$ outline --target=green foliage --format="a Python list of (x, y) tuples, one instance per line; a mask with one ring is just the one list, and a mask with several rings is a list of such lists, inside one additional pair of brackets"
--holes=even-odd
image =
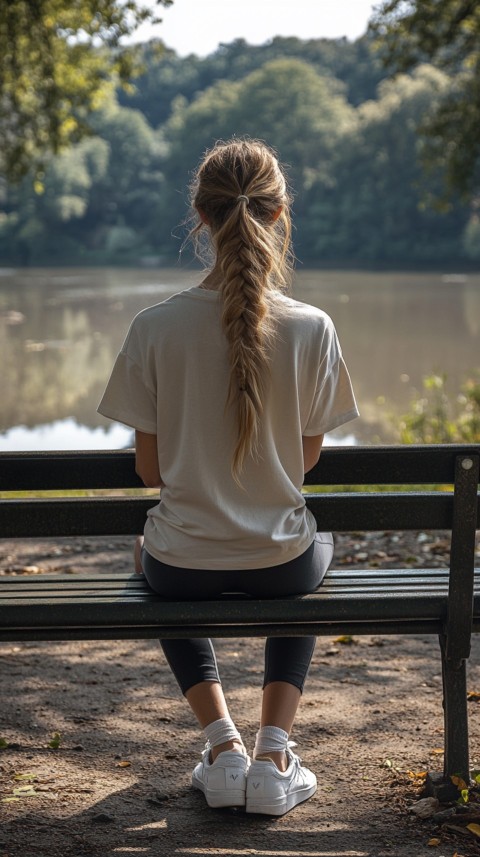
[(176, 213), (177, 223), (185, 218), (186, 200), (179, 195), (178, 189), (188, 186), (192, 166), (198, 162), (204, 151), (218, 139), (238, 135), (259, 137), (278, 150), (283, 161), (290, 165), (290, 176), (301, 207), (303, 200), (303, 193), (317, 173), (326, 171), (339, 137), (353, 122), (354, 111), (332, 81), (320, 76), (311, 65), (296, 59), (278, 59), (267, 63), (238, 82), (220, 81), (203, 92), (189, 105), (184, 98), (175, 102), (172, 115), (164, 130), (169, 149), (164, 166), (172, 191), (168, 209)]
[(52, 740), (48, 743), (48, 747), (51, 749), (59, 749), (61, 741), (61, 737), (60, 733), (56, 732), (52, 734)]
[(163, 185), (163, 174), (160, 168), (161, 143), (140, 112), (118, 107), (111, 99), (91, 120), (100, 136), (87, 138), (55, 157), (50, 156), (42, 173), (35, 180), (25, 179), (18, 187), (14, 186), (8, 190), (3, 216), (0, 220), (0, 253), (24, 264), (33, 259), (38, 263), (68, 263), (95, 260), (95, 253), (100, 251), (102, 262), (124, 263), (150, 252), (157, 237), (159, 204)]
[(322, 39), (302, 40), (296, 37), (277, 37), (260, 46), (250, 45), (243, 39), (237, 39), (230, 44), (222, 45), (212, 54), (204, 58), (191, 55), (182, 59), (171, 50), (164, 50), (159, 57), (156, 44), (139, 47), (139, 60), (144, 64), (144, 71), (135, 81), (135, 86), (127, 92), (119, 92), (120, 104), (137, 108), (143, 112), (152, 127), (157, 127), (168, 120), (173, 102), (180, 94), (188, 105), (202, 92), (220, 81), (239, 81), (271, 61), (289, 59), (296, 59), (306, 63), (321, 76), (329, 78), (337, 90), (340, 85), (348, 101), (355, 106), (375, 96), (377, 85), (386, 76), (381, 63), (372, 47), (372, 40), (366, 36), (350, 43), (347, 39)]
[[(194, 55), (181, 60), (171, 50), (159, 54), (155, 44), (136, 49), (136, 59), (146, 67), (131, 94), (104, 90), (102, 104), (87, 117), (92, 134), (55, 155), (44, 154), (43, 163), (17, 184), (0, 183), (0, 258), (3, 264), (138, 264), (142, 259), (164, 261), (175, 258), (182, 236), (177, 229), (188, 217), (187, 190), (193, 167), (215, 140), (236, 135), (260, 136), (275, 148), (287, 166), (294, 190), (295, 249), (302, 263), (412, 265), (477, 260), (479, 251), (478, 218), (457, 200), (445, 214), (427, 208), (421, 200), (437, 196), (444, 177), (441, 168), (424, 178), (420, 165), (424, 145), (416, 130), (456, 86), (456, 79), (429, 64), (394, 79), (380, 81), (380, 67), (368, 37), (353, 43), (343, 40), (276, 39), (263, 46), (250, 46), (240, 39), (202, 60)], [(105, 49), (92, 49), (92, 56), (100, 56)]]
[(300, 232), (312, 258), (340, 259), (345, 256), (366, 261), (390, 263), (415, 260), (424, 263), (433, 258), (437, 263), (455, 256), (459, 243), (459, 233), (469, 213), (457, 203), (448, 213), (440, 214), (420, 204), (420, 193), (435, 193), (440, 183), (440, 176), (432, 176), (427, 184), (423, 180), (419, 157), (421, 144), (416, 133), (419, 121), (432, 109), (449, 85), (449, 77), (431, 66), (421, 66), (411, 76), (403, 75), (393, 80), (380, 83), (377, 100), (366, 102), (357, 109), (354, 124), (338, 138), (325, 175), (317, 175), (305, 203), (308, 214), (301, 226)]
[[(425, 140), (423, 162), (426, 167), (443, 168), (448, 196), (459, 191), (466, 199), (478, 190), (480, 168), (480, 5), (470, 0), (385, 0), (376, 9), (370, 24), (370, 30), (376, 37), (376, 43), (386, 65), (396, 72), (404, 72), (429, 60), (454, 75), (455, 84), (421, 125)], [(445, 195), (439, 194), (439, 199), (445, 200)]]
[(434, 374), (423, 379), (423, 395), (419, 395), (412, 401), (409, 412), (400, 418), (399, 425), (400, 440), (404, 443), (431, 443), (435, 444), (460, 442), (469, 443), (480, 443), (480, 374), (468, 379), (453, 402), (446, 392), (446, 376)]
[[(155, 9), (138, 2), (117, 0), (85, 0), (73, 3), (66, 0), (0, 0), (0, 172), (16, 181), (51, 150), (55, 152), (80, 139), (88, 130), (88, 115), (100, 105), (116, 79), (129, 81), (135, 68), (135, 51), (119, 48), (120, 38), (132, 33), (144, 21), (158, 21)], [(169, 5), (174, 0), (156, 0), (155, 5)]]

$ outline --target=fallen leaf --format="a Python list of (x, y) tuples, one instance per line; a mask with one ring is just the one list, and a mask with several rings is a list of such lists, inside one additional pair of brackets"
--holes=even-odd
[(4, 738), (0, 738), (0, 749), (3, 749), (8, 748), (9, 744), (8, 743)]
[(427, 775), (427, 771), (412, 772), (414, 771), (407, 771), (407, 776), (411, 779), (418, 780), (422, 780), (426, 779)]
[(9, 796), (2, 799), (2, 802), (19, 802), (20, 800), (20, 798), (19, 797)]
[(432, 748), (430, 751), (431, 755), (432, 754), (440, 755), (444, 753), (444, 748)]
[(36, 779), (36, 775), (32, 773), (26, 773), (22, 774), (17, 774), (14, 776), (14, 780), (19, 781), (24, 780), (31, 781)]
[(431, 838), (427, 843), (428, 846), (437, 846), (441, 844), (441, 840), (439, 838), (433, 837), (435, 838)]
[(452, 783), (457, 786), (458, 789), (462, 791), (463, 790), (467, 789), (468, 787), (464, 780), (461, 778), (454, 775), (450, 777)]
[(467, 700), (475, 701), (479, 701), (480, 699), (480, 692), (472, 691), (468, 692), (467, 693)]
[(28, 797), (38, 795), (34, 787), (30, 785), (26, 786), (23, 786), (13, 789), (13, 795), (17, 797)]
[(56, 733), (52, 733), (52, 740), (49, 742), (48, 747), (52, 749), (58, 749), (60, 745), (61, 737), (59, 733), (55, 732)]
[(478, 824), (472, 823), (467, 825), (467, 829), (469, 830), (473, 833), (478, 837), (480, 837), (480, 825)]
[(353, 636), (349, 635), (341, 635), (332, 642), (347, 645), (355, 644), (357, 642), (356, 641)]
[(116, 766), (122, 768), (128, 767), (131, 766), (131, 762), (126, 760), (125, 760), (118, 762)]

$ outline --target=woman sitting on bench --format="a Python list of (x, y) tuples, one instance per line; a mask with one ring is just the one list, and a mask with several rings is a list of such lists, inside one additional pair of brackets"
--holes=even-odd
[[(234, 140), (216, 145), (202, 161), (194, 180), (192, 201), (197, 221), (192, 234), (198, 241), (205, 237), (214, 253), (211, 267), (201, 283), (141, 312), (133, 320), (98, 411), (136, 429), (136, 470), (147, 487), (161, 487), (161, 502), (149, 512), (142, 542), (137, 545), (137, 567), (154, 591), (171, 600), (219, 599), (225, 592), (269, 599), (312, 592), (320, 585), (334, 553), (331, 533), (317, 533), (314, 516), (308, 511), (301, 491), (304, 475), (318, 461), (324, 434), (357, 416), (357, 409), (334, 326), (325, 312), (284, 296), (289, 274), (291, 220), (285, 176), (273, 152), (262, 142)], [(192, 784), (203, 792), (209, 807), (244, 806), (247, 812), (281, 815), (316, 792), (316, 779), (292, 751), (289, 737), (315, 645), (315, 636), (286, 638), (272, 637), (266, 641), (261, 721), (251, 761), (230, 714), (224, 697), (213, 646), (209, 639), (162, 640), (163, 651), (207, 739), (205, 753), (193, 771)]]

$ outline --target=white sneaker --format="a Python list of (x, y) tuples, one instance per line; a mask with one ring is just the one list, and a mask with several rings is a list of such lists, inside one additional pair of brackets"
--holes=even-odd
[(272, 760), (253, 760), (249, 769), (247, 778), (246, 801), (246, 812), (279, 816), (284, 814), (300, 803), (308, 799), (316, 792), (317, 782), (315, 775), (308, 769), (301, 765), (301, 760), (287, 747), (288, 769), (284, 772), (280, 771)]
[(197, 764), (192, 775), (192, 786), (203, 792), (208, 805), (213, 808), (245, 806), (246, 777), (250, 764), (250, 759), (247, 754), (231, 751), (226, 751), (219, 754), (213, 763), (210, 762), (210, 746), (208, 742), (202, 754), (202, 761)]

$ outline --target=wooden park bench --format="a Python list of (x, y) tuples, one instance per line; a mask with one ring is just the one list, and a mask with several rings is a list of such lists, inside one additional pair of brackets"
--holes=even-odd
[[(0, 575), (0, 641), (167, 638), (192, 636), (235, 637), (282, 635), (438, 634), (442, 661), (445, 732), (444, 772), (429, 776), (430, 788), (442, 799), (452, 795), (451, 775), (469, 779), (466, 671), (472, 632), (480, 632), (480, 569), (474, 569), (475, 533), (478, 523), (479, 446), (446, 446), (325, 448), (318, 464), (307, 476), (305, 485), (326, 487), (320, 492), (307, 493), (307, 502), (322, 531), (360, 531), (451, 530), (450, 568), (371, 568), (367, 570), (331, 569), (317, 593), (302, 597), (257, 600), (227, 596), (215, 601), (169, 602), (150, 592), (140, 575), (99, 571), (77, 574)], [(0, 537), (14, 539), (47, 537), (133, 535), (142, 532), (147, 509), (157, 501), (151, 496), (137, 495), (30, 498), (28, 492), (102, 489), (105, 493), (141, 485), (134, 471), (134, 455), (129, 451), (104, 452), (0, 453), (0, 492), (27, 492), (27, 497), (0, 500)], [(366, 491), (364, 486), (388, 486), (388, 492)]]

